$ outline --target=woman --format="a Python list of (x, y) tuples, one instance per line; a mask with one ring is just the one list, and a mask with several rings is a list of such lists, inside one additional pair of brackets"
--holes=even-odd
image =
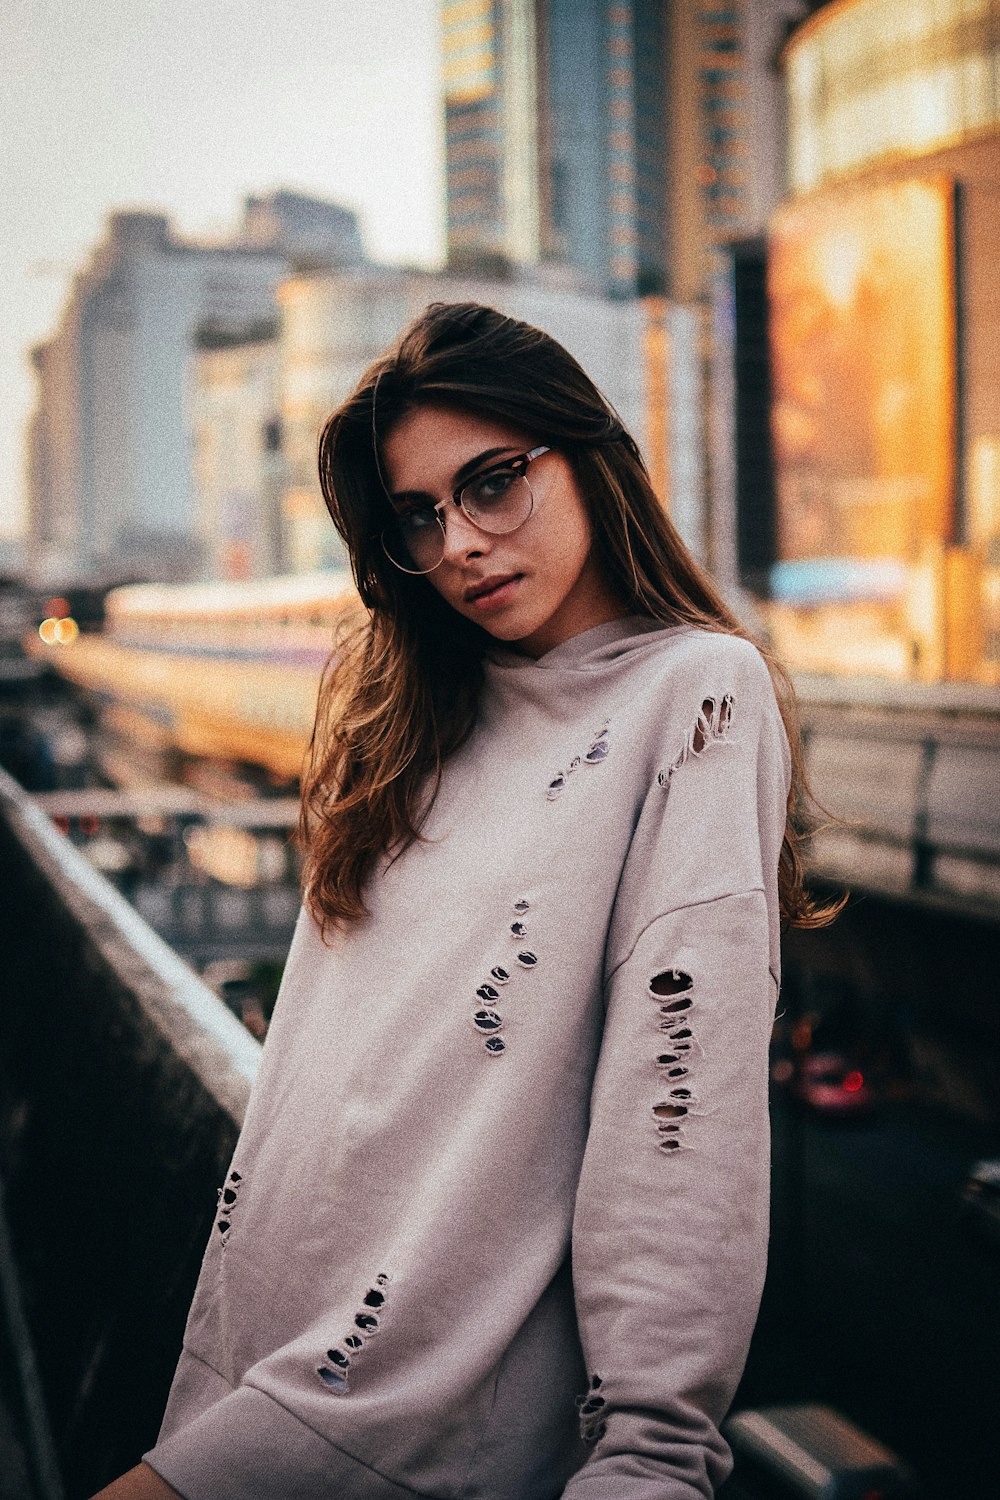
[(730, 1469), (719, 1428), (743, 1367), (763, 1282), (768, 1221), (767, 1050), (778, 986), (779, 918), (807, 926), (827, 919), (804, 892), (790, 808), (802, 783), (767, 665), (685, 549), (654, 495), (635, 444), (577, 363), (546, 334), (478, 305), (433, 305), (416, 321), (328, 422), (319, 447), (323, 494), (350, 556), (366, 615), (324, 682), (304, 801), (306, 895), (252, 1101), (223, 1191), (159, 1440), (142, 1465), (103, 1494), (241, 1500), (246, 1497), (633, 1500), (710, 1496)]

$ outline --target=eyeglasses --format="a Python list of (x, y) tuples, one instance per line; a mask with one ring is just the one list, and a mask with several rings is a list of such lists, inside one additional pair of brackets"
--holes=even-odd
[[(534, 460), (551, 450), (543, 445), (488, 468), (457, 488), (450, 499), (477, 528), (490, 535), (505, 535), (514, 532), (528, 520), (533, 508), (533, 497), (526, 471)], [(410, 574), (422, 574), (432, 571), (444, 559), (446, 540), (446, 508), (448, 501), (435, 505), (415, 506), (397, 513), (393, 523), (382, 532), (382, 545), (390, 561), (399, 569)]]

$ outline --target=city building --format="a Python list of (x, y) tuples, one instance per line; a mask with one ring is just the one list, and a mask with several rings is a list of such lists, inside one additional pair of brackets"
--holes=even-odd
[(733, 604), (743, 608), (735, 514), (735, 417), (732, 387), (733, 315), (712, 317), (712, 307), (729, 294), (730, 247), (750, 235), (762, 235), (785, 186), (785, 100), (777, 57), (790, 28), (812, 8), (808, 0), (622, 0), (444, 0), (442, 6), (449, 264), (453, 269), (500, 273), (513, 267), (562, 268), (583, 288), (623, 296), (663, 297), (697, 310), (698, 383), (704, 404), (697, 423), (706, 440), (697, 464), (706, 490), (701, 512), (702, 554)]
[(737, 237), (762, 232), (784, 185), (784, 101), (776, 58), (787, 31), (809, 8), (805, 0), (540, 0), (442, 0), (449, 264), (458, 268), (562, 262), (615, 296), (667, 291), (675, 301), (690, 303), (706, 298), (710, 274), (722, 269), (718, 248)]
[[(668, 37), (670, 174), (668, 180), (669, 282), (674, 299), (700, 308), (707, 480), (707, 557), (716, 580), (731, 603), (755, 624), (755, 607), (744, 587), (762, 540), (758, 520), (743, 495), (746, 460), (760, 450), (755, 431), (747, 434), (746, 412), (737, 412), (736, 364), (745, 362), (745, 348), (737, 348), (733, 278), (749, 266), (744, 254), (734, 264), (734, 248), (764, 234), (769, 218), (785, 192), (786, 106), (777, 56), (790, 28), (810, 8), (805, 0), (701, 0), (671, 4)], [(767, 389), (756, 392), (757, 406), (763, 399), (765, 435)], [(739, 382), (740, 399), (747, 394), (746, 380)]]
[(669, 6), (668, 75), (669, 182), (670, 282), (672, 296), (685, 303), (711, 299), (714, 280), (728, 273), (727, 246), (735, 241), (764, 233), (771, 213), (784, 195), (786, 172), (786, 105), (777, 56), (790, 29), (810, 8), (805, 0), (676, 0)]
[(110, 216), (105, 237), (76, 279), (55, 335), (33, 351), (39, 394), (29, 433), (29, 541), (32, 571), (41, 578), (101, 582), (129, 577), (176, 578), (198, 575), (201, 565), (192, 453), (192, 357), (196, 332), (205, 327), (217, 338), (274, 332), (276, 290), (288, 263), (281, 253), (241, 246), (203, 247), (178, 239), (164, 214), (121, 211)]
[(203, 330), (197, 337), (194, 364), (194, 476), (202, 576), (207, 579), (238, 580), (267, 576), (283, 571), (282, 501), (284, 477), (279, 410), (280, 348), (276, 328), (270, 338), (222, 339)]
[(291, 268), (357, 265), (365, 258), (356, 214), (334, 204), (281, 190), (246, 198), (242, 228), (228, 243), (203, 244), (181, 239), (159, 212), (121, 212), (110, 215), (104, 239), (76, 278), (55, 335), (32, 351), (39, 395), (28, 431), (29, 548), (31, 570), (41, 580), (110, 582), (127, 578), (173, 579), (254, 575), (281, 567), (279, 428), (276, 421), (277, 286)]
[(244, 243), (259, 249), (268, 249), (284, 255), (294, 267), (302, 269), (319, 266), (359, 264), (366, 259), (357, 214), (337, 204), (285, 189), (279, 189), (263, 195), (248, 195), (244, 201), (242, 236)]
[(317, 440), (327, 416), (348, 394), (368, 365), (429, 302), (438, 301), (482, 301), (545, 329), (564, 344), (591, 375), (645, 449), (654, 484), (682, 534), (700, 557), (705, 552), (699, 355), (695, 314), (658, 298), (620, 300), (550, 283), (527, 274), (497, 279), (380, 267), (290, 277), (281, 287), (281, 430), (287, 480), (284, 531), (288, 567), (303, 572), (339, 563), (343, 556), (319, 492), (316, 460)]
[(629, 4), (590, 0), (444, 0), (442, 7), (446, 141), (448, 258), (455, 271), (555, 262), (572, 266), (585, 286), (618, 295), (663, 291), (666, 281), (665, 7), (660, 0), (635, 0)]
[(819, 10), (793, 33), (782, 55), (788, 96), (791, 195), (770, 222), (766, 259), (776, 516), (768, 618), (777, 648), (790, 664), (819, 671), (869, 673), (921, 680), (1000, 682), (1000, 312), (996, 270), (1000, 255), (1000, 33), (994, 0), (843, 0)]

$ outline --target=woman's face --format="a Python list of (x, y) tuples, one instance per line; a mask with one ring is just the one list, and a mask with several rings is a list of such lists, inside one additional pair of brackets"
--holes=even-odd
[(446, 504), (445, 552), (441, 564), (425, 575), (429, 584), (459, 613), (483, 626), (491, 635), (537, 657), (580, 632), (626, 613), (603, 580), (594, 554), (590, 522), (569, 460), (552, 450), (534, 460), (526, 472), (535, 502), (527, 521), (511, 534), (491, 535), (479, 529), (451, 499), (456, 487), (486, 468), (534, 448), (538, 437), (504, 422), (428, 404), (410, 410), (395, 423), (384, 442), (382, 452), (384, 477), (394, 507)]

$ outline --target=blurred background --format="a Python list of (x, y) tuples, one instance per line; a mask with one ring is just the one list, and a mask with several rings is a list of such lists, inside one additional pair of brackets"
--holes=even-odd
[(774, 1145), (772, 1256), (762, 1313), (728, 1433), (738, 1459), (728, 1497), (995, 1497), (1000, 1483), (1000, 0), (385, 0), (216, 0), (8, 1), (0, 142), (0, 913), (4, 960), (0, 974), (0, 1500), (76, 1500), (133, 1463), (154, 1439), (220, 1182), (243, 1114), (298, 910), (297, 789), (321, 671), (352, 586), (315, 477), (318, 428), (373, 358), (428, 301), (478, 299), (546, 328), (582, 361), (640, 442), (662, 504), (743, 620), (784, 659), (798, 686), (809, 777), (833, 819), (813, 840), (810, 873), (817, 890), (852, 894), (834, 927), (788, 935), (772, 1062)]

